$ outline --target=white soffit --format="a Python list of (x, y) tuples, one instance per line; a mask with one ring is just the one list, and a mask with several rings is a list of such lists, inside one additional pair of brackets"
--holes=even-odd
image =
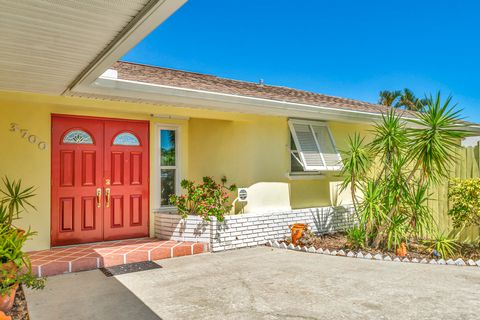
[(111, 65), (186, 2), (186, 0), (119, 0), (115, 1), (95, 0), (24, 0), (18, 1), (0, 0), (0, 91), (21, 91), (52, 94), (61, 94), (79, 82), (97, 78)]

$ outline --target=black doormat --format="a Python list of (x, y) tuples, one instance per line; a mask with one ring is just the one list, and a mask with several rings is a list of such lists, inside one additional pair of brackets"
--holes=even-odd
[(143, 262), (133, 263), (104, 268), (100, 268), (101, 271), (108, 277), (124, 274), (136, 272), (149, 270), (163, 268), (160, 265), (152, 261), (147, 261)]

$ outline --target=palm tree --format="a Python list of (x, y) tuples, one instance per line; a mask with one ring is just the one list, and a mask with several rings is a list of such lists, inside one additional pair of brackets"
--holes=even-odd
[(394, 107), (397, 108), (403, 108), (407, 110), (416, 111), (420, 111), (420, 112), (424, 110), (428, 102), (427, 99), (421, 99), (417, 98), (411, 90), (407, 88), (405, 88), (401, 93), (399, 100)]
[(379, 104), (391, 107), (395, 106), (399, 97), (401, 96), (401, 92), (397, 90), (398, 91), (392, 91), (384, 90), (379, 92), (379, 98), (378, 102)]

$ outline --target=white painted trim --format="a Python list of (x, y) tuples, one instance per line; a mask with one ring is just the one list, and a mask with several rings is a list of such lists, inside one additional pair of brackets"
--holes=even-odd
[(99, 78), (90, 86), (84, 86), (73, 89), (71, 95), (79, 94), (83, 96), (88, 95), (92, 97), (97, 97), (117, 99), (120, 97), (131, 100), (193, 108), (206, 109), (252, 114), (282, 116), (292, 118), (303, 118), (315, 120), (329, 120), (360, 123), (371, 123), (381, 118), (381, 113), (366, 112), (333, 107), (329, 105), (321, 106), (244, 96), (168, 86), (118, 79)]
[[(314, 105), (252, 97), (192, 89), (175, 87), (127, 80), (101, 77), (90, 85), (80, 85), (73, 88), (69, 94), (96, 98), (132, 101), (201, 109), (208, 109), (229, 112), (297, 118), (325, 121), (325, 120), (371, 124), (381, 119), (382, 113), (370, 112), (333, 107), (339, 103), (320, 105)], [(468, 127), (459, 126), (460, 130), (471, 130), (480, 133), (480, 126), (472, 125)], [(406, 124), (411, 127), (419, 127), (411, 122)], [(414, 118), (410, 116), (401, 116), (406, 120)]]
[[(155, 126), (155, 159), (154, 170), (155, 188), (156, 190), (154, 199), (155, 207), (152, 211), (168, 211), (172, 210), (173, 206), (162, 206), (160, 197), (161, 193), (161, 169), (176, 169), (175, 186), (175, 191), (177, 195), (180, 194), (181, 190), (180, 184), (181, 182), (182, 172), (181, 168), (182, 162), (182, 151), (181, 140), (182, 134), (180, 125), (157, 123)], [(175, 156), (176, 166), (160, 166), (160, 130), (175, 130)]]

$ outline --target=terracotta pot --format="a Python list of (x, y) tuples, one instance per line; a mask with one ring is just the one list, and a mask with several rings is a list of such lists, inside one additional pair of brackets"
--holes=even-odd
[(303, 236), (303, 232), (306, 228), (306, 224), (294, 224), (290, 227), (291, 231), (291, 235), (292, 243), (294, 245), (296, 245), (298, 240), (299, 239)]
[(0, 311), (0, 320), (12, 320), (12, 317), (11, 316), (7, 316), (4, 312)]
[(397, 247), (397, 251), (396, 252), (397, 256), (401, 257), (405, 257), (407, 254), (407, 250), (406, 245), (403, 241), (400, 246)]
[(14, 301), (15, 299), (15, 295), (18, 288), (18, 282), (10, 287), (10, 290), (5, 294), (6, 295), (0, 296), (0, 311), (6, 312), (10, 311), (13, 306)]

